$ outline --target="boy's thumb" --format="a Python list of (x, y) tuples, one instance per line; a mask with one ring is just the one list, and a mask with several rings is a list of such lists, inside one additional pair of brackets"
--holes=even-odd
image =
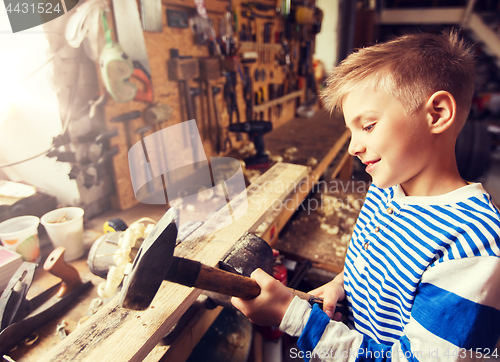
[(267, 272), (266, 274), (261, 268), (257, 268), (251, 273), (250, 277), (253, 279), (258, 280), (256, 281), (261, 280), (267, 276)]

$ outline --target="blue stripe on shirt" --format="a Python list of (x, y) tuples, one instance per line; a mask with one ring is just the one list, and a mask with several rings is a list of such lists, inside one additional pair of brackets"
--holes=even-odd
[[(314, 304), (310, 314), (309, 318), (303, 331), (300, 337), (297, 342), (297, 346), (298, 346), (300, 350), (305, 352), (310, 351), (312, 352), (318, 343), (322, 336), (326, 327), (330, 321), (330, 318), (319, 308), (317, 304)], [(311, 358), (304, 357), (305, 362), (309, 362)]]
[[(489, 249), (489, 243), (485, 244), (484, 242), (484, 238), (477, 228), (473, 223), (465, 221), (463, 215), (459, 216), (450, 210), (440, 207), (436, 207), (439, 211), (453, 219), (459, 218), (463, 220), (463, 224), (471, 229), (473, 236), (479, 236), (479, 239), (482, 243), (485, 248), (488, 247)], [(461, 235), (465, 240), (471, 249), (473, 253), (472, 255), (470, 253), (466, 253), (466, 256), (476, 256), (481, 255), (479, 249), (478, 245), (476, 245), (471, 237), (468, 232), (463, 229), (458, 229)], [(480, 220), (474, 220), (474, 222), (478, 222)]]
[(420, 283), (412, 310), (412, 317), (431, 333), (461, 348), (470, 349), (493, 348), (500, 337), (500, 311), (492, 307), (481, 305), (438, 287), (428, 283)]
[[(491, 237), (491, 239), (492, 239), (498, 242), (498, 234), (496, 234), (492, 227), (485, 221), (481, 219), (477, 219), (477, 220), (487, 231)], [(496, 255), (496, 252), (492, 250), (492, 247), (486, 238), (483, 237), (482, 240), (483, 244), (488, 252), (489, 253), (487, 254), (492, 256)], [(475, 217), (475, 213), (467, 211), (462, 212), (466, 215), (471, 219), (476, 220)], [(481, 231), (476, 227), (475, 226), (474, 230), (476, 233), (476, 235), (482, 235)], [(498, 247), (497, 245), (497, 249), (498, 251)]]

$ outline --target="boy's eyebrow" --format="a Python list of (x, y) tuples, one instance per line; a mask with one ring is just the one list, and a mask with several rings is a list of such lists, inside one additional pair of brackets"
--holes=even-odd
[(371, 111), (366, 111), (360, 114), (355, 117), (349, 122), (346, 122), (346, 125), (349, 123), (353, 124), (360, 123), (360, 122), (363, 118), (367, 118), (371, 116), (377, 116), (381, 113), (377, 111), (373, 111), (369, 110)]

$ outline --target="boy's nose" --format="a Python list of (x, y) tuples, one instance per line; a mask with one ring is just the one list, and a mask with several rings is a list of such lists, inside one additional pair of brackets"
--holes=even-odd
[(365, 148), (362, 144), (354, 139), (355, 138), (351, 136), (351, 138), (348, 149), (349, 154), (353, 156), (357, 156), (362, 153), (364, 152)]

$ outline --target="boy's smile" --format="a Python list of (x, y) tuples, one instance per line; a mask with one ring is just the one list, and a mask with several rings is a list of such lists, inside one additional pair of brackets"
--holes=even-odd
[(359, 158), (366, 166), (366, 172), (371, 175), (374, 183), (379, 187), (384, 188), (416, 181), (424, 175), (428, 161), (432, 156), (432, 136), (427, 125), (425, 112), (419, 109), (411, 116), (407, 116), (403, 105), (394, 97), (382, 91), (361, 90), (349, 92), (343, 102), (343, 111), (346, 125), (351, 131), (350, 154)]

